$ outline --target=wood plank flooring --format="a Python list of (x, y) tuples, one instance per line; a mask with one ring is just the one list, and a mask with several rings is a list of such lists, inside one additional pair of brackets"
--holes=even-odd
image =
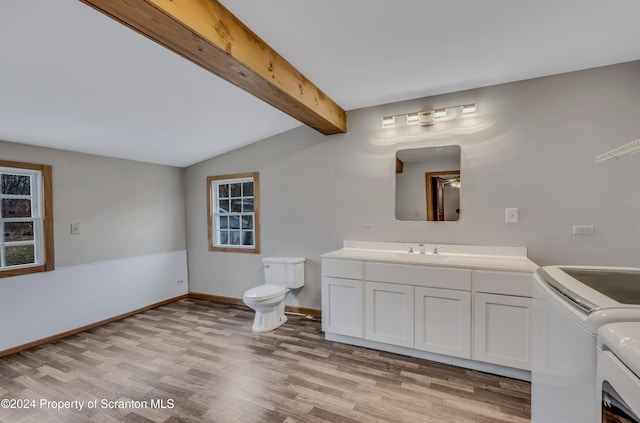
[[(0, 422), (167, 422), (274, 422), (283, 423), (306, 422), (402, 422), (453, 423), (528, 422), (530, 414), (530, 385), (524, 382), (413, 358), (325, 341), (317, 319), (291, 316), (286, 324), (272, 332), (260, 334), (250, 331), (254, 312), (243, 307), (200, 300), (186, 299), (139, 314), (129, 318), (0, 359), (0, 398), (12, 400), (14, 406), (34, 406), (30, 408), (7, 408), (4, 401), (0, 413)], [(67, 409), (57, 409), (55, 401), (69, 401)]]

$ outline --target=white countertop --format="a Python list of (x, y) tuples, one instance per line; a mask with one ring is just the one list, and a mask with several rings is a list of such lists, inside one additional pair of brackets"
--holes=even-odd
[[(321, 257), (330, 259), (370, 261), (402, 264), (425, 265), (443, 267), (450, 267), (523, 272), (533, 272), (538, 266), (526, 257), (526, 248), (520, 247), (498, 247), (468, 246), (440, 244), (424, 244), (425, 255), (419, 252), (423, 249), (416, 243), (389, 243), (350, 241), (344, 241), (345, 247), (322, 255)], [(435, 255), (431, 253), (435, 247), (439, 247), (439, 254)], [(414, 253), (408, 253), (409, 248), (413, 248)]]

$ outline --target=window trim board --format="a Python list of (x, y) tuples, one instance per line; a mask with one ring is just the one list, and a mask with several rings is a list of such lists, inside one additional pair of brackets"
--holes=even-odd
[[(209, 251), (246, 253), (260, 254), (261, 239), (260, 234), (261, 230), (260, 223), (260, 193), (259, 172), (244, 173), (225, 175), (211, 176), (207, 177), (206, 183), (207, 189), (207, 209), (208, 231), (208, 247)], [(254, 248), (247, 248), (246, 246), (232, 247), (224, 247), (216, 246), (214, 240), (215, 225), (214, 222), (213, 198), (212, 185), (215, 181), (224, 180), (241, 179), (244, 178), (253, 178), (254, 188)]]
[(33, 266), (16, 268), (0, 269), (0, 278), (55, 270), (54, 236), (53, 213), (53, 199), (52, 166), (39, 164), (0, 160), (0, 167), (33, 170), (41, 172), (42, 180), (42, 206), (43, 244), (42, 249), (44, 256), (44, 263)]

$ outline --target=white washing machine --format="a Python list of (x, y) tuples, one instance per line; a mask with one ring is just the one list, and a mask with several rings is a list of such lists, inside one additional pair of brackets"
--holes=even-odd
[(597, 338), (598, 330), (604, 325), (617, 322), (640, 321), (640, 269), (628, 268), (562, 266), (550, 266), (536, 269), (533, 295), (532, 386), (531, 423), (600, 423), (600, 402), (596, 393)]
[(596, 386), (597, 397), (600, 404), (601, 423), (640, 423), (640, 322), (625, 323), (614, 323), (602, 326), (598, 332), (598, 356)]

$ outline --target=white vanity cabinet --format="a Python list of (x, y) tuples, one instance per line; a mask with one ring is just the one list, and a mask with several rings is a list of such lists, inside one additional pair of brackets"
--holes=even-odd
[(428, 351), (467, 359), (471, 359), (471, 292), (432, 288), (415, 287), (415, 330), (414, 347), (419, 350)]
[(366, 281), (365, 286), (365, 339), (412, 348), (414, 344), (414, 286), (390, 283), (372, 282)]
[(487, 271), (475, 271), (474, 318), (474, 359), (482, 361), (527, 370), (531, 370), (531, 341), (532, 337), (531, 328), (532, 309), (531, 288), (531, 275), (527, 273)]
[[(326, 339), (433, 360), (526, 380), (530, 380), (531, 342), (531, 293), (534, 264), (526, 258), (526, 249), (514, 247), (460, 247), (449, 255), (407, 254), (408, 249), (399, 252), (386, 250), (379, 252), (372, 248), (384, 243), (369, 243), (360, 251), (346, 242), (344, 249), (325, 254), (322, 259), (322, 321)], [(455, 246), (443, 246), (439, 248), (453, 250)], [(477, 250), (485, 254), (473, 254)]]
[(365, 291), (366, 339), (470, 359), (471, 303), (471, 270), (385, 263), (367, 262), (365, 266)]
[(364, 263), (360, 261), (350, 261), (323, 259), (322, 264), (322, 325), (323, 331), (343, 335), (357, 337), (363, 337), (363, 271)]

